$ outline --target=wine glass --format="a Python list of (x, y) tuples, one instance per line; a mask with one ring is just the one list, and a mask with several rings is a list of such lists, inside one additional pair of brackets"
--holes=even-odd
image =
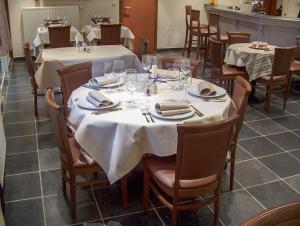
[[(114, 78), (113, 67), (113, 63), (111, 62), (105, 62), (104, 65), (104, 73), (105, 79), (112, 79)], [(110, 88), (112, 87), (109, 87), (106, 92), (107, 93), (113, 93), (112, 89)]]
[(126, 87), (129, 92), (130, 92), (131, 96), (130, 100), (127, 102), (129, 103), (128, 108), (133, 109), (137, 106), (135, 106), (135, 101), (133, 99), (133, 95), (137, 88), (137, 71), (134, 69), (126, 69)]
[(118, 87), (117, 91), (122, 91), (120, 87), (121, 87), (121, 80), (124, 73), (124, 61), (122, 60), (116, 60), (114, 61), (113, 70), (113, 74), (118, 77)]
[(152, 62), (151, 55), (143, 55), (142, 58), (142, 65), (143, 69), (147, 72), (149, 72), (152, 66)]
[(192, 69), (191, 67), (190, 60), (188, 59), (183, 59), (182, 62), (181, 70), (183, 75), (182, 77), (182, 81), (185, 91), (185, 99), (187, 99), (187, 89), (192, 83), (192, 78), (191, 73)]

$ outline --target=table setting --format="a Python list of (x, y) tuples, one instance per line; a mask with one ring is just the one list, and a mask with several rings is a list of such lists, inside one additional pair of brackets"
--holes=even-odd
[[(138, 73), (133, 69), (129, 70), (124, 67), (118, 75), (111, 76), (112, 72), (98, 78), (97, 90), (88, 86), (84, 85), (75, 90), (72, 94), (68, 102), (68, 106), (70, 114), (68, 120), (74, 131), (76, 140), (87, 153), (101, 165), (108, 177), (110, 183), (114, 183), (135, 167), (141, 160), (144, 154), (150, 153), (159, 156), (169, 156), (176, 153), (177, 141), (177, 124), (190, 123), (206, 123), (221, 120), (227, 117), (231, 108), (234, 107), (233, 103), (225, 90), (210, 83), (199, 79), (191, 79), (191, 84), (185, 89), (183, 84), (182, 89), (174, 88), (166, 82), (155, 82), (157, 86), (157, 92), (148, 94), (146, 90), (150, 79), (153, 84), (153, 73)], [(138, 77), (144, 77), (144, 83), (143, 88), (138, 84)], [(123, 84), (108, 88), (103, 86), (116, 84), (121, 80)], [(93, 83), (93, 87), (95, 87), (94, 79), (87, 84)]]
[(233, 65), (239, 67), (245, 67), (248, 75), (249, 75), (249, 81), (254, 81), (261, 77), (271, 74), (274, 54), (275, 54), (275, 50), (276, 46), (270, 45), (265, 42), (257, 41), (250, 43), (239, 43), (230, 45), (227, 49), (224, 61), (226, 64)]

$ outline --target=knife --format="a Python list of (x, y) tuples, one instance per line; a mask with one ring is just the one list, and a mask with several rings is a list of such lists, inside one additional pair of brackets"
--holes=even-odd
[(202, 113), (192, 105), (189, 105), (195, 110), (196, 114), (200, 117), (203, 117), (205, 115)]

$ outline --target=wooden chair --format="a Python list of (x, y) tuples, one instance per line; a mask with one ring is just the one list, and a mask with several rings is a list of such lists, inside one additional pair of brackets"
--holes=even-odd
[(102, 24), (100, 25), (101, 33), (101, 39), (100, 41), (101, 45), (120, 45), (121, 43), (121, 24)]
[[(35, 77), (35, 69), (33, 61), (31, 55), (30, 50), (30, 46), (28, 42), (26, 42), (23, 46), (24, 53), (25, 57), (26, 67), (27, 65), (27, 70), (30, 76), (31, 80), (32, 96), (33, 94), (34, 100), (34, 112), (36, 119), (38, 116), (38, 105), (37, 100), (39, 96), (44, 96), (45, 94), (44, 92), (40, 91), (36, 82)], [(60, 94), (59, 90), (54, 93), (56, 94)]]
[(142, 56), (148, 53), (148, 50), (149, 40), (148, 40), (144, 38), (140, 38), (139, 40), (139, 44), (138, 57), (141, 61), (142, 60)]
[(58, 73), (60, 77), (61, 84), (61, 88), (64, 104), (66, 105), (73, 91), (88, 82), (92, 77), (92, 62), (84, 62), (86, 63), (81, 63), (65, 67), (57, 70)]
[(191, 14), (192, 6), (190, 5), (186, 5), (185, 8), (185, 23), (186, 27), (185, 38), (184, 48), (183, 49), (182, 55), (183, 57), (186, 51), (187, 51), (189, 36), (190, 27), (189, 24), (189, 18)]
[[(149, 207), (149, 193), (151, 189), (160, 201), (167, 207), (172, 210), (172, 220), (171, 225), (176, 226), (177, 211), (195, 209), (214, 203), (214, 226), (218, 224), (220, 194), (221, 181), (224, 170), (224, 165), (226, 160), (227, 150), (232, 129), (239, 115), (235, 115), (225, 120), (212, 123), (197, 125), (199, 124), (189, 125), (177, 125), (178, 138), (177, 149), (177, 155), (163, 158), (154, 156), (145, 159), (144, 164), (144, 211), (147, 211)], [(192, 203), (178, 203), (183, 199), (191, 199)], [(212, 193), (214, 194), (203, 200), (198, 197)], [(171, 203), (167, 200), (166, 196), (172, 198)]]
[(212, 66), (211, 71), (211, 81), (215, 75), (219, 80), (219, 85), (225, 87), (231, 94), (233, 86), (233, 82), (237, 76), (241, 76), (248, 80), (248, 77), (245, 71), (242, 70), (237, 67), (226, 65), (223, 64), (223, 44), (220, 42), (212, 38), (210, 38), (210, 53)]
[(200, 24), (200, 11), (198, 10), (193, 10), (193, 8), (190, 12), (190, 20), (189, 24), (192, 26), (189, 26), (189, 30), (188, 49), (188, 57), (189, 59), (192, 48), (192, 44), (196, 44), (196, 48), (197, 58), (198, 60), (200, 55), (204, 50), (204, 54), (206, 54), (207, 48), (206, 44), (208, 36), (208, 30), (205, 26)]
[(297, 37), (296, 38), (296, 47), (295, 51), (294, 58), (295, 61), (292, 62), (290, 70), (291, 78), (293, 80), (299, 80), (300, 78), (300, 36), (299, 36)]
[[(84, 187), (99, 184), (103, 185), (108, 184), (107, 178), (97, 178), (97, 173), (103, 171), (101, 167), (96, 163), (89, 164), (85, 160), (81, 153), (81, 148), (73, 136), (69, 136), (67, 124), (65, 119), (64, 106), (58, 106), (53, 97), (53, 91), (51, 88), (46, 91), (45, 98), (47, 103), (49, 107), (50, 117), (54, 132), (56, 143), (60, 151), (61, 170), (62, 176), (62, 185), (63, 193), (66, 197), (66, 182), (70, 183), (71, 205), (71, 214), (72, 218), (76, 218), (76, 187)], [(124, 208), (127, 208), (128, 204), (127, 191), (127, 178), (125, 177), (121, 179), (121, 184), (123, 204)], [(95, 178), (90, 180), (80, 182), (75, 180), (77, 175), (94, 175)]]
[(246, 32), (229, 32), (227, 33), (228, 37), (228, 45), (239, 43), (248, 43), (250, 42), (251, 34), (252, 33)]
[(49, 32), (50, 48), (54, 48), (69, 47), (71, 46), (70, 37), (70, 30), (71, 26), (70, 25), (68, 26), (49, 26), (48, 28)]
[(292, 61), (295, 48), (293, 47), (291, 48), (276, 48), (274, 57), (271, 75), (262, 77), (257, 80), (257, 83), (260, 83), (266, 86), (267, 90), (266, 91), (266, 100), (265, 109), (268, 113), (271, 100), (271, 96), (273, 87), (276, 86), (283, 86), (284, 88), (284, 94), (283, 109), (287, 108), (286, 107), (286, 102), (288, 98), (289, 94), (290, 82), (291, 79), (290, 72), (291, 63)]
[(241, 226), (293, 226), (300, 225), (300, 202), (294, 202), (296, 203), (291, 203), (267, 210), (253, 217), (245, 222), (245, 223), (241, 224)]
[(252, 88), (250, 83), (245, 79), (243, 77), (237, 76), (234, 81), (234, 83), (232, 99), (235, 105), (236, 109), (236, 111), (239, 116), (238, 120), (237, 120), (232, 134), (230, 143), (228, 151), (229, 151), (229, 155), (226, 163), (230, 163), (230, 191), (233, 191), (234, 181), (235, 167), (236, 151), (238, 136), (243, 124), (244, 116), (245, 114), (248, 101), (248, 98)]
[[(162, 65), (162, 69), (168, 70), (169, 68), (173, 68), (174, 61), (177, 59), (181, 59), (180, 58), (172, 57), (162, 57), (161, 60)], [(199, 60), (190, 60), (192, 69), (192, 76), (193, 78), (197, 78), (198, 76), (198, 72), (200, 67), (201, 61)]]

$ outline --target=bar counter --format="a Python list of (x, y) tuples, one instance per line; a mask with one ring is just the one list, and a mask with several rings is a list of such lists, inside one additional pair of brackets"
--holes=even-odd
[(206, 3), (205, 6), (206, 12), (211, 12), (220, 15), (220, 23), (221, 33), (231, 32), (229, 31), (251, 32), (252, 34), (251, 41), (264, 41), (269, 43), (269, 44), (281, 46), (293, 46), (297, 44), (295, 40), (296, 36), (300, 36), (300, 18), (293, 18), (277, 16), (272, 16), (253, 13), (247, 12), (243, 10), (237, 10), (227, 9), (228, 6), (220, 5), (212, 6)]

